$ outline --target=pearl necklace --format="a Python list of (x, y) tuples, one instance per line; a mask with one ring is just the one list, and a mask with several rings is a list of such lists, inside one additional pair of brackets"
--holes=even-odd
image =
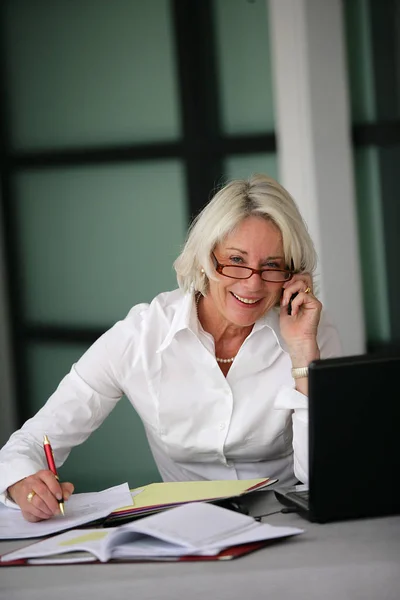
[(227, 359), (223, 359), (223, 358), (216, 357), (217, 362), (222, 363), (232, 363), (236, 357), (236, 354), (235, 356)]
[[(220, 363), (228, 364), (233, 363), (233, 362), (236, 357), (236, 355), (234, 356), (226, 359), (217, 357), (218, 356), (215, 357), (217, 362)], [(196, 307), (197, 317), (198, 315), (198, 307), (200, 299), (202, 295), (201, 293), (198, 293), (195, 301)]]

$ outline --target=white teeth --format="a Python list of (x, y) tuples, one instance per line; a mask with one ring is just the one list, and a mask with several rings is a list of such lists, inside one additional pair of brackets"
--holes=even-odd
[(257, 300), (259, 299), (249, 299), (243, 298), (237, 295), (232, 292), (233, 296), (242, 302), (248, 304), (253, 304), (259, 301)]

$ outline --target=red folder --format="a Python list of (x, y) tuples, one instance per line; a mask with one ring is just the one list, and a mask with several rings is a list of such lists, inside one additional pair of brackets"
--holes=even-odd
[[(225, 561), (232, 560), (251, 553), (273, 542), (278, 541), (274, 539), (244, 544), (227, 548), (223, 550), (218, 554), (214, 555), (189, 555), (177, 557), (159, 557), (145, 558), (121, 559), (116, 559), (105, 562), (101, 562), (96, 559), (85, 562), (55, 562), (45, 562), (47, 557), (43, 557), (42, 562), (40, 558), (32, 559), (22, 559), (6, 562), (0, 562), (0, 567), (37, 566), (69, 566), (72, 564), (103, 564), (118, 563), (122, 564), (131, 563), (156, 562), (193, 562), (216, 561)], [(60, 561), (62, 560), (63, 555), (60, 555)], [(82, 554), (86, 554), (84, 551)]]

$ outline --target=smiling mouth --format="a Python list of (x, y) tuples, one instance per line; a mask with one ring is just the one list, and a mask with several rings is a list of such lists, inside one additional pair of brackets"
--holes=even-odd
[(248, 305), (254, 305), (260, 302), (261, 299), (253, 299), (245, 298), (241, 297), (236, 294), (232, 292), (231, 293), (235, 298), (236, 299), (242, 303)]

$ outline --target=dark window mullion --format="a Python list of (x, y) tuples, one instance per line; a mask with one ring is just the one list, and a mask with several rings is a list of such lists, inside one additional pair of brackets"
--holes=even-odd
[(383, 3), (369, 0), (371, 35), (376, 106), (376, 118), (378, 122), (382, 120), (395, 119), (387, 133), (387, 138), (391, 138), (391, 147), (385, 147), (383, 143), (378, 150), (379, 166), (385, 245), (385, 264), (381, 267), (386, 269), (389, 284), (388, 289), (389, 318), (390, 326), (390, 343), (400, 343), (400, 319), (398, 309), (398, 299), (400, 295), (400, 279), (390, 275), (398, 272), (398, 257), (400, 249), (398, 230), (400, 219), (400, 206), (398, 198), (397, 172), (400, 161), (400, 78), (399, 74), (400, 64), (400, 58), (397, 52), (400, 17), (400, 0), (387, 0)]
[(11, 143), (10, 132), (10, 108), (6, 82), (7, 78), (6, 59), (4, 44), (4, 5), (0, 11), (0, 156), (1, 196), (0, 200), (3, 220), (4, 243), (3, 248), (5, 256), (5, 272), (8, 304), (7, 308), (10, 316), (11, 350), (13, 384), (16, 396), (16, 414), (20, 425), (26, 419), (26, 400), (28, 396), (28, 384), (25, 376), (26, 370), (26, 357), (24, 345), (24, 334), (22, 320), (23, 309), (21, 277), (16, 210), (16, 202), (15, 185), (10, 166)]
[(178, 142), (159, 142), (156, 144), (133, 144), (98, 147), (99, 148), (88, 147), (64, 149), (49, 149), (26, 151), (16, 151), (9, 156), (10, 166), (15, 169), (28, 168), (39, 168), (65, 166), (103, 164), (107, 164), (138, 161), (141, 160), (152, 160), (176, 158), (182, 155), (183, 151), (182, 144)]
[(369, 123), (357, 124), (353, 126), (352, 131), (353, 142), (356, 147), (369, 146), (376, 146), (380, 147), (400, 145), (400, 119), (398, 120), (382, 121), (378, 121), (374, 123)]
[(32, 325), (26, 325), (24, 329), (24, 335), (26, 339), (40, 343), (49, 342), (60, 344), (69, 343), (73, 343), (92, 344), (108, 329), (83, 326), (42, 325)]
[(381, 3), (374, 0), (369, 0), (369, 5), (371, 29), (371, 39), (375, 93), (376, 115), (376, 121), (395, 119), (400, 116), (400, 92), (399, 85), (400, 81), (397, 51), (399, 16), (396, 12), (400, 10), (400, 0), (385, 0)]
[(99, 148), (88, 147), (65, 149), (46, 149), (42, 150), (10, 152), (6, 159), (7, 167), (14, 170), (23, 169), (102, 164), (107, 164), (127, 162), (137, 162), (141, 160), (161, 160), (173, 158), (192, 160), (204, 160), (211, 156), (221, 160), (224, 156), (232, 154), (242, 154), (262, 152), (274, 152), (276, 148), (275, 134), (264, 134), (233, 135), (222, 138), (215, 139), (211, 145), (207, 139), (199, 139), (196, 144), (192, 143), (172, 142), (145, 144), (106, 146)]
[[(212, 15), (212, 5), (210, 0), (170, 0), (175, 31), (174, 36), (176, 47), (177, 67), (179, 84), (181, 115), (184, 142), (189, 154), (185, 158), (190, 218), (198, 213), (207, 201), (214, 187), (218, 185), (222, 170), (222, 157), (213, 151), (220, 138), (220, 122), (214, 44), (214, 27)], [(196, 157), (196, 147), (200, 147), (206, 151)]]

